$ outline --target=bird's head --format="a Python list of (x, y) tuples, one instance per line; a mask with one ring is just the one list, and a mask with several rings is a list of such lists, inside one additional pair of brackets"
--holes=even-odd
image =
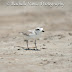
[(38, 34), (46, 31), (43, 30), (43, 28), (37, 27), (35, 30), (36, 33)]

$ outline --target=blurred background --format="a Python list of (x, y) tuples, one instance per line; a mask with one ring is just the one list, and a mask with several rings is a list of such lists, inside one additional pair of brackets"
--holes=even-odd
[[(14, 32), (27, 30), (28, 29), (39, 27), (43, 27), (46, 31), (71, 31), (72, 29), (72, 0), (26, 0), (26, 1), (24, 0), (0, 0), (0, 32), (1, 34), (4, 33)], [(27, 5), (23, 6), (22, 4), (21, 6), (19, 5), (15, 6), (17, 5), (12, 5), (20, 2), (23, 3), (23, 1), (27, 2), (25, 3), (32, 2), (39, 2), (37, 3), (44, 1), (42, 2), (47, 3), (49, 2), (55, 4), (53, 3), (59, 4), (57, 3), (62, 3), (62, 5), (55, 6), (54, 4), (53, 6), (49, 5), (45, 6), (45, 5), (40, 6), (36, 6), (32, 5), (34, 6)]]

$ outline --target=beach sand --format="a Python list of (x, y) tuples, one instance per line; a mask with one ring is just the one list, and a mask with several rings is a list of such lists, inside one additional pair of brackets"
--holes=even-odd
[[(64, 4), (63, 8), (62, 6), (58, 7), (38, 6), (7, 6), (6, 4), (8, 0), (1, 0), (0, 7), (0, 72), (72, 72), (72, 1), (65, 0), (61, 0)], [(24, 36), (19, 34), (19, 32), (24, 32), (28, 30), (36, 28), (37, 27), (43, 27), (45, 31), (42, 35), (37, 41), (37, 46), (38, 50), (34, 50), (34, 40), (29, 40), (29, 44), (30, 50), (26, 50), (26, 42), (24, 41), (25, 37)], [(57, 0), (53, 1), (52, 0), (50, 1), (53, 2), (58, 2)], [(48, 0), (49, 2), (50, 0)]]

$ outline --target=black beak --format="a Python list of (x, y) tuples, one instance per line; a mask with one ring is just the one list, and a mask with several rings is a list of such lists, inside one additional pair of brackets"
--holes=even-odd
[(46, 32), (44, 31), (42, 30), (42, 32)]

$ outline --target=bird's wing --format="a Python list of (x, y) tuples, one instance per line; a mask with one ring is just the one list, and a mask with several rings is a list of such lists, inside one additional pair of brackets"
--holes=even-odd
[(28, 31), (30, 34), (35, 32), (33, 31), (35, 30), (28, 30)]

